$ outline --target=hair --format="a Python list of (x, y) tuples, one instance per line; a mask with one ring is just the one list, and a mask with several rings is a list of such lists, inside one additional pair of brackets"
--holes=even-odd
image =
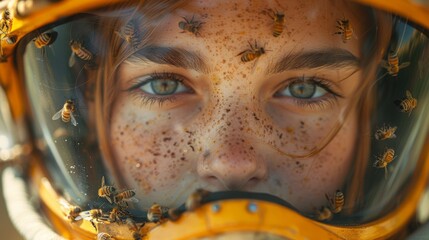
[(101, 41), (99, 46), (105, 54), (100, 60), (100, 69), (97, 73), (96, 79), (95, 102), (96, 125), (97, 133), (101, 152), (105, 161), (109, 162), (108, 167), (109, 171), (117, 180), (120, 185), (124, 184), (119, 176), (117, 162), (113, 160), (114, 158), (109, 142), (111, 133), (105, 129), (110, 129), (111, 109), (118, 94), (116, 76), (117, 69), (122, 62), (135, 52), (135, 48), (115, 34), (112, 34), (112, 29), (118, 31), (130, 21), (139, 22), (137, 31), (140, 42), (138, 47), (142, 47), (148, 44), (149, 40), (153, 37), (152, 34), (160, 20), (167, 13), (172, 11), (182, 5), (184, 1), (170, 0), (150, 0), (148, 1), (131, 1), (105, 9), (110, 12), (108, 16), (101, 16), (100, 29), (99, 28)]

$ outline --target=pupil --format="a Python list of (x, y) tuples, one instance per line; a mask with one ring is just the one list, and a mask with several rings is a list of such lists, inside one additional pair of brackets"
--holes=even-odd
[(297, 98), (310, 98), (314, 95), (316, 88), (315, 84), (306, 82), (300, 82), (298, 83), (292, 83), (290, 86), (290, 91), (291, 95)]
[(151, 84), (152, 89), (156, 94), (161, 95), (168, 95), (174, 93), (176, 90), (178, 85), (177, 81), (165, 80), (154, 80), (156, 81), (152, 81)]

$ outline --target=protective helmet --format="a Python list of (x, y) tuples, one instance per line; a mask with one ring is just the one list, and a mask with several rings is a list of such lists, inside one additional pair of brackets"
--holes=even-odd
[(135, 1), (103, 0), (79, 1), (69, 0), (43, 1), (17, 0), (3, 3), (1, 15), (0, 78), (1, 87), (0, 150), (9, 214), (25, 237), (85, 239), (373, 239), (405, 236), (427, 218), (416, 219), (419, 201), (424, 194), (429, 172), (429, 73), (428, 4), (413, 2), (319, 0), (297, 1), (185, 1), (157, 0)]

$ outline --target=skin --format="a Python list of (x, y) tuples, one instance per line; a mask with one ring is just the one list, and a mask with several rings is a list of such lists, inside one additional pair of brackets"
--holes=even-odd
[[(355, 36), (365, 32), (356, 12), (352, 12), (340, 2), (324, 1), (289, 1), (282, 3), (275, 1), (228, 1), (211, 2), (190, 1), (185, 6), (164, 17), (149, 44), (151, 46), (180, 48), (199, 56), (205, 64), (205, 69), (195, 69), (132, 59), (127, 60), (120, 65), (117, 76), (120, 92), (113, 106), (111, 124), (111, 144), (115, 158), (129, 188), (136, 190), (140, 206), (147, 208), (154, 202), (170, 207), (179, 206), (197, 187), (212, 191), (237, 190), (269, 193), (283, 198), (301, 211), (310, 212), (328, 203), (324, 194), (333, 196), (336, 190), (342, 188), (353, 159), (352, 155), (357, 135), (357, 113), (351, 107), (361, 81), (361, 71), (356, 63), (331, 66), (312, 66), (304, 65), (279, 72), (269, 71), (285, 56), (317, 51), (325, 51), (332, 55), (332, 49), (350, 52), (358, 61), (361, 41), (353, 37), (345, 43), (336, 28), (336, 21), (346, 16), (353, 24)], [(285, 13), (285, 28), (278, 38), (272, 36), (273, 21), (266, 9), (274, 9)], [(249, 43), (254, 44), (256, 39), (258, 47), (264, 47), (266, 53), (253, 61), (243, 62), (238, 54), (250, 48)], [(198, 35), (184, 31), (178, 27), (178, 22), (183, 21), (183, 16), (203, 22)], [(306, 90), (318, 87), (317, 94), (310, 98), (300, 98), (299, 86), (308, 83)], [(149, 81), (180, 86), (176, 91), (166, 94), (171, 88), (162, 84), (155, 93)], [(332, 139), (326, 139), (340, 121), (342, 126)], [(321, 146), (325, 140), (328, 144), (314, 155), (308, 154), (310, 150)], [(316, 84), (313, 79), (323, 79), (324, 86)], [(292, 96), (292, 86), (298, 87)], [(328, 84), (330, 91), (324, 90)]]

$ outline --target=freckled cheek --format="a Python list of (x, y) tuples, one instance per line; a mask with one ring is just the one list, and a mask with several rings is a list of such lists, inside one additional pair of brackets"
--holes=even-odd
[(143, 190), (145, 192), (151, 192), (174, 185), (179, 180), (182, 178), (184, 173), (189, 170), (191, 161), (189, 161), (187, 141), (186, 137), (176, 133), (168, 127), (161, 127), (154, 121), (141, 121), (145, 118), (132, 117), (128, 116), (113, 121), (112, 128), (112, 146), (114, 150), (115, 159), (118, 163), (117, 165), (124, 174), (127, 185), (134, 188)]
[(337, 189), (341, 189), (345, 183), (346, 178), (350, 171), (353, 161), (353, 153), (356, 142), (356, 126), (347, 125), (351, 127), (345, 127), (339, 131), (337, 135), (320, 153), (309, 159), (289, 159), (286, 161), (278, 162), (277, 169), (287, 174), (279, 175), (284, 177), (283, 181), (283, 194), (287, 200), (291, 202), (294, 206), (304, 211), (312, 211), (312, 207), (321, 207), (326, 200), (324, 194), (333, 194)]

